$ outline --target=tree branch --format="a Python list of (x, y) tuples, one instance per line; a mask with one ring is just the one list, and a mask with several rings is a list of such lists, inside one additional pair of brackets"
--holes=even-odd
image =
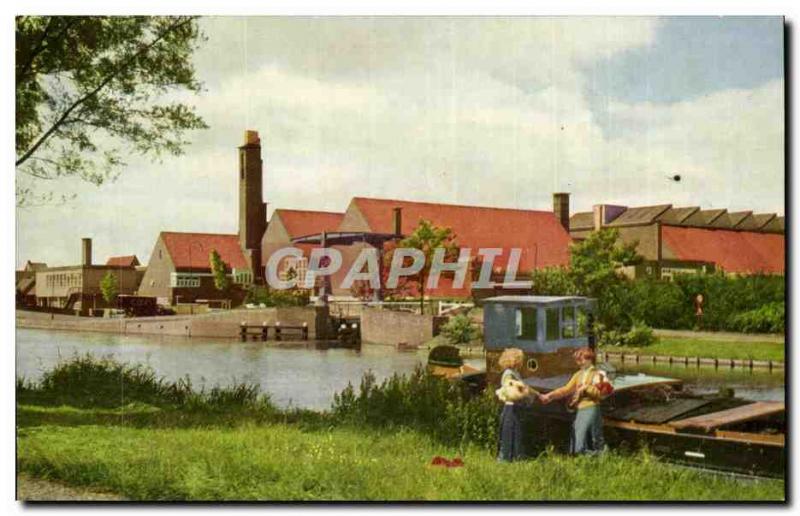
[(143, 47), (137, 52), (126, 59), (111, 73), (92, 90), (77, 100), (68, 108), (61, 115), (53, 124), (20, 158), (16, 160), (15, 166), (19, 166), (32, 156), (47, 139), (59, 128), (75, 109), (96, 95), (104, 88), (129, 64), (148, 52), (156, 45), (162, 41), (167, 35), (197, 18), (195, 17), (190, 17), (170, 26), (162, 33), (150, 43)]

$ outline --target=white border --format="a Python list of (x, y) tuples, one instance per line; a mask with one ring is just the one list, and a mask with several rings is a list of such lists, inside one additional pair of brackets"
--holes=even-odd
[[(0, 391), (4, 413), (2, 432), (2, 472), (0, 476), (0, 499), (6, 509), (15, 514), (25, 509), (14, 501), (15, 474), (13, 409), (14, 405), (14, 325), (11, 271), (15, 264), (15, 216), (12, 160), (14, 152), (13, 101), (14, 91), (12, 66), (14, 53), (13, 17), (17, 14), (129, 14), (300, 15), (605, 15), (785, 15), (792, 26), (792, 47), (796, 48), (800, 3), (776, 0), (711, 2), (703, 3), (693, 0), (673, 0), (669, 2), (643, 2), (639, 0), (565, 0), (545, 3), (466, 0), (436, 3), (418, 0), (376, 2), (364, 0), (331, 2), (302, 0), (261, 2), (227, 1), (177, 1), (151, 0), (103, 2), (38, 0), (13, 0), (0, 6), (3, 13), (0, 35), (2, 85), (3, 93), (0, 99), (0, 125), (2, 132), (0, 147), (0, 163), (8, 164), (2, 178), (2, 208), (5, 216), (0, 218), (2, 238), (0, 270), (5, 271), (0, 277), (0, 308), (3, 354), (1, 377), (5, 386)], [(571, 513), (624, 511), (644, 514), (653, 510), (678, 510), (686, 514), (732, 509), (709, 506), (670, 508), (666, 506), (630, 507), (620, 506), (606, 508), (564, 507), (560, 509)], [(438, 510), (480, 512), (499, 509), (486, 507), (432, 507), (422, 508), (404, 507), (391, 510), (405, 513)], [(303, 514), (311, 512), (314, 508), (243, 507), (234, 510), (245, 513), (284, 512)], [(500, 510), (512, 512), (550, 511), (554, 508), (501, 506)], [(332, 507), (336, 513), (373, 511), (380, 507), (364, 506), (360, 507)], [(789, 118), (796, 121), (797, 75), (791, 84), (793, 107)], [(790, 438), (793, 459), (798, 447), (795, 438), (795, 418), (791, 418)], [(221, 507), (190, 507), (182, 509), (208, 514), (217, 513)], [(105, 507), (91, 508), (80, 505), (74, 509), (104, 514), (115, 510)], [(793, 467), (790, 492), (796, 498), (798, 471)], [(796, 126), (788, 143), (796, 152), (797, 130)], [(156, 507), (126, 507), (126, 511), (150, 511)], [(797, 382), (793, 382), (790, 403), (797, 399)], [(797, 299), (791, 313), (792, 324), (797, 322)], [(798, 198), (798, 180), (791, 184), (794, 198)], [(798, 357), (797, 349), (791, 349), (789, 360), (793, 363)], [(796, 52), (791, 52), (791, 68), (796, 71)], [(798, 257), (794, 255), (790, 268), (797, 272)], [(790, 289), (794, 292), (798, 281), (796, 272)], [(790, 228), (795, 228), (796, 218), (790, 213)], [(170, 506), (162, 508), (171, 511), (180, 509)], [(792, 242), (798, 235), (792, 231)]]

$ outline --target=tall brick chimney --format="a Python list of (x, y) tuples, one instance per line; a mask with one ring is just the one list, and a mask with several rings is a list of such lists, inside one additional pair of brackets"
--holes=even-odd
[(567, 232), (570, 230), (570, 221), (569, 198), (570, 194), (563, 192), (562, 193), (553, 193), (553, 210), (556, 217)]
[(81, 265), (88, 266), (92, 265), (92, 238), (82, 238), (82, 260)]
[(260, 139), (257, 131), (247, 130), (244, 134), (244, 143), (239, 149), (239, 235), (240, 245), (248, 261), (256, 280), (263, 280), (263, 272), (261, 264), (261, 241), (266, 228), (266, 205), (262, 198), (263, 171)]
[(402, 207), (394, 207), (393, 210), (393, 224), (394, 234), (398, 236), (402, 235)]

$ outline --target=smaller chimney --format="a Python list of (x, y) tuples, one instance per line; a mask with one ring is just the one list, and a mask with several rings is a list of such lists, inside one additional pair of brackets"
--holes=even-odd
[(569, 209), (569, 199), (570, 193), (553, 193), (553, 210), (556, 217), (567, 232), (570, 232), (570, 224), (569, 220), (570, 216)]
[(82, 238), (82, 265), (87, 266), (92, 265), (92, 242), (91, 238)]
[(402, 207), (394, 207), (393, 210), (393, 217), (394, 233), (397, 237), (402, 235)]
[(603, 209), (603, 204), (595, 204), (592, 208), (592, 212), (594, 224), (594, 230), (599, 232), (603, 225)]

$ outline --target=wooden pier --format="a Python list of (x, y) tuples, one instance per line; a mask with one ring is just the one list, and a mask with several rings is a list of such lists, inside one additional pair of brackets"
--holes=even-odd
[(240, 326), (240, 340), (244, 342), (250, 337), (254, 340), (268, 341), (271, 332), (273, 336), (273, 340), (280, 341), (288, 336), (293, 337), (299, 337), (299, 340), (308, 340), (308, 326), (306, 322), (301, 325), (282, 325), (280, 322), (270, 325), (265, 322), (260, 325), (252, 325), (242, 322)]

